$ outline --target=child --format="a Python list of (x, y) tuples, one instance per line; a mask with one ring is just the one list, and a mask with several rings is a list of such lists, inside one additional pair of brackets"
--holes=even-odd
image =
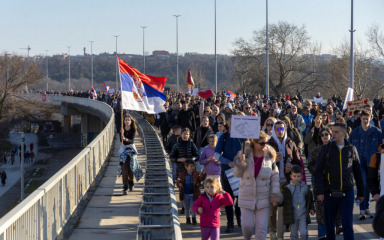
[(229, 206), (233, 205), (233, 201), (229, 193), (227, 193), (220, 188), (218, 179), (214, 178), (209, 178), (204, 182), (205, 192), (201, 194), (197, 200), (193, 205), (193, 211), (200, 214), (200, 223), (202, 240), (206, 240), (210, 239), (212, 240), (216, 240), (220, 239), (220, 210), (221, 206)]
[(216, 132), (217, 139), (218, 138), (225, 132), (225, 124), (221, 122), (219, 122), (218, 125), (218, 132)]
[[(180, 201), (184, 201), (184, 205), (186, 218), (186, 223), (191, 224), (190, 214), (190, 210), (194, 202), (200, 194), (200, 184), (206, 177), (205, 170), (203, 170), (201, 174), (195, 170), (195, 162), (191, 160), (185, 160), (185, 170), (180, 173), (176, 183), (180, 189), (180, 193), (179, 197)], [(197, 225), (196, 217), (196, 213), (192, 211), (192, 221), (193, 225)]]
[[(170, 136), (165, 147), (165, 149), (169, 155), (171, 152), (173, 147), (178, 141), (180, 137), (181, 133), (181, 127), (177, 125), (175, 125), (174, 127), (173, 125), (172, 131), (173, 133), (171, 137)], [(172, 162), (172, 170), (173, 180), (175, 184), (176, 182), (177, 176), (177, 172), (176, 167), (177, 169), (177, 164), (174, 162)]]
[(211, 134), (208, 138), (209, 145), (205, 147), (201, 155), (200, 161), (199, 161), (201, 165), (203, 165), (207, 175), (207, 178), (217, 178), (219, 181), (219, 185), (221, 186), (220, 182), (221, 166), (221, 162), (217, 160), (214, 158), (215, 148), (218, 140), (215, 134)]
[(281, 190), (284, 197), (283, 207), (284, 217), (283, 221), (284, 225), (290, 224), (291, 234), (290, 236), (292, 240), (299, 239), (298, 232), (300, 232), (300, 239), (307, 239), (308, 235), (307, 226), (310, 222), (310, 218), (309, 213), (314, 216), (314, 206), (313, 202), (312, 193), (306, 184), (302, 180), (302, 171), (301, 167), (297, 165), (293, 165), (290, 176), (291, 178), (291, 182), (283, 186)]

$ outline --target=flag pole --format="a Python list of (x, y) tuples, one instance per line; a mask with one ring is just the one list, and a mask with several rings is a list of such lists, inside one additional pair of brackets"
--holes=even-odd
[[(122, 94), (122, 87), (121, 78), (120, 69), (120, 65), (118, 57), (117, 56), (118, 68), (119, 71), (118, 71), (120, 83), (120, 101), (121, 105), (120, 103), (121, 113), (120, 115), (121, 119), (121, 126), (120, 133), (121, 135), (124, 128), (124, 124), (123, 113)], [(123, 138), (121, 138), (121, 144), (124, 145), (123, 142)], [(117, 92), (117, 89), (116, 90)]]

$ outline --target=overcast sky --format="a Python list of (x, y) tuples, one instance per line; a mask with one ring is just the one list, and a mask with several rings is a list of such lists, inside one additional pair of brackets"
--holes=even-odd
[[(206, 53), (210, 54), (214, 53), (214, 0), (112, 0), (108, 1), (102, 0), (37, 0), (33, 1), (7, 0), (0, 0), (0, 52), (26, 54), (26, 50), (21, 50), (29, 45), (31, 49), (30, 55), (44, 54), (47, 49), (49, 55), (66, 53), (71, 45), (71, 54), (82, 54), (85, 46), (90, 53), (90, 40), (95, 41), (93, 45), (93, 53), (110, 52), (115, 52), (115, 39), (112, 35), (121, 35), (118, 39), (118, 52), (142, 54), (142, 26), (148, 26), (145, 31), (145, 40), (146, 52), (150, 53), (154, 50), (165, 50), (172, 53), (176, 53), (176, 19), (171, 15), (178, 14), (182, 15), (179, 19), (179, 53), (191, 52)], [(327, 53), (344, 39), (349, 39), (349, 35), (351, 12), (351, 0), (269, 0), (269, 23), (284, 21), (298, 25), (305, 25), (312, 40), (322, 44), (322, 53)], [(217, 51), (221, 54), (230, 54), (235, 40), (241, 37), (250, 39), (253, 31), (265, 27), (265, 0), (217, 0)], [(356, 31), (355, 38), (365, 42), (365, 34), (369, 26), (376, 23), (384, 33), (384, 0), (355, 0), (354, 22)]]

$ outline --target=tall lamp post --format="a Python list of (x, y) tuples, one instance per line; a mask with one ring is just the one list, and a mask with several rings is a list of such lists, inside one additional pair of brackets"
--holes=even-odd
[(115, 88), (115, 92), (117, 92), (118, 88), (118, 61), (117, 46), (117, 40), (119, 36), (120, 35), (114, 35), (114, 36), (116, 39), (116, 52), (115, 50), (116, 58), (116, 75)]
[(268, 33), (269, 30), (268, 25), (268, 0), (266, 0), (266, 98), (270, 97), (269, 96), (269, 46), (268, 42), (269, 38)]
[(143, 30), (143, 70), (144, 74), (146, 73), (145, 58), (145, 28), (147, 28), (147, 26), (141, 26), (141, 27)]
[(353, 4), (354, 6), (353, 0), (351, 0), (351, 27), (350, 31), (351, 35), (350, 52), (350, 88), (353, 89), (354, 87), (354, 62), (353, 41), (353, 34), (355, 31), (353, 27)]
[(91, 44), (91, 85), (93, 88), (93, 42), (95, 41), (89, 41)]
[(182, 15), (173, 15), (176, 19), (176, 65), (177, 71), (176, 69), (177, 85), (177, 92), (179, 92), (179, 68), (178, 55), (179, 57), (178, 50), (178, 18)]
[(49, 88), (48, 90), (48, 57), (47, 56), (48, 50), (45, 50), (46, 52), (45, 58), (46, 62), (45, 60), (46, 64), (46, 90), (48, 93)]
[(68, 69), (69, 85), (68, 84), (69, 88), (68, 91), (71, 91), (71, 72), (70, 57), (70, 48), (72, 47), (68, 46), (67, 49), (68, 47), (68, 57), (67, 55), (68, 59)]
[(215, 92), (217, 95), (217, 49), (216, 44), (217, 46), (216, 28), (216, 0), (214, 0), (214, 19), (215, 17), (214, 22), (214, 37), (215, 45), (214, 43), (215, 51)]

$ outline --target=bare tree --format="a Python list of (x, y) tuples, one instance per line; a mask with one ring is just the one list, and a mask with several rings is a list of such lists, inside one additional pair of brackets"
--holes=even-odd
[[(304, 25), (300, 27), (283, 21), (278, 23), (269, 25), (269, 43), (270, 65), (270, 87), (272, 93), (280, 93), (288, 90), (292, 91), (297, 90), (297, 84), (305, 82), (314, 72), (315, 68), (309, 68), (310, 59), (302, 55), (307, 52), (312, 53), (315, 49), (310, 43), (310, 39)], [(243, 88), (251, 83), (257, 89), (265, 89), (265, 43), (266, 27), (254, 32), (254, 37), (248, 43), (245, 39), (240, 39), (235, 42), (235, 49), (232, 51), (235, 56), (235, 79), (243, 84), (239, 85)], [(302, 90), (307, 91), (315, 85), (309, 83), (308, 86), (302, 86)], [(294, 72), (300, 73), (292, 76)]]
[(9, 129), (8, 123), (14, 119), (28, 112), (28, 102), (25, 101), (21, 102), (17, 101), (22, 97), (17, 93), (25, 91), (25, 86), (28, 84), (32, 84), (38, 81), (41, 77), (40, 71), (34, 62), (25, 59), (19, 56), (5, 54), (0, 57), (0, 125), (1, 127), (0, 132), (7, 133)]
[(367, 38), (371, 48), (374, 52), (375, 56), (379, 57), (384, 58), (384, 38), (383, 34), (380, 30), (378, 25), (377, 24), (373, 24), (368, 30), (366, 34)]

